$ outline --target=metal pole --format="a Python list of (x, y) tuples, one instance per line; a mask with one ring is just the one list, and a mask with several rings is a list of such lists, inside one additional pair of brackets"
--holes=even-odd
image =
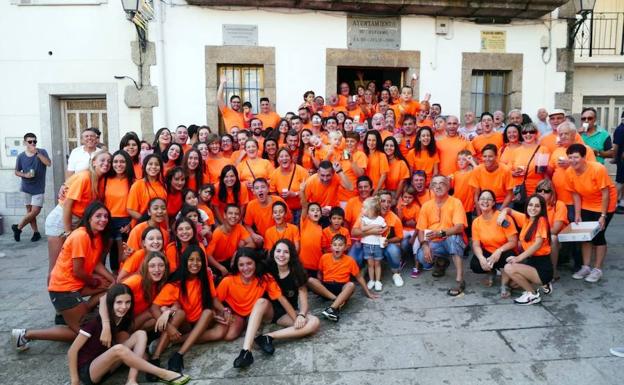
[(592, 57), (593, 51), (593, 25), (594, 17), (593, 12), (591, 12), (590, 17), (589, 39), (589, 57)]

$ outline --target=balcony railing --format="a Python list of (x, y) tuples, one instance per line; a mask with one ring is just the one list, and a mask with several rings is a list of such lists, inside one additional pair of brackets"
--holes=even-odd
[(619, 55), (624, 55), (624, 12), (604, 12), (600, 13), (591, 13), (585, 21), (581, 25), (576, 36), (575, 49), (578, 56)]

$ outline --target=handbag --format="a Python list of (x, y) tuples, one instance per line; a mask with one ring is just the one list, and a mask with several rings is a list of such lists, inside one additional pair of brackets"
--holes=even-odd
[(538, 145), (529, 160), (525, 169), (525, 173), (521, 184), (515, 186), (513, 190), (513, 197), (512, 201), (514, 205), (518, 206), (523, 208), (527, 199), (526, 182), (527, 177), (530, 164), (540, 147), (539, 145)]

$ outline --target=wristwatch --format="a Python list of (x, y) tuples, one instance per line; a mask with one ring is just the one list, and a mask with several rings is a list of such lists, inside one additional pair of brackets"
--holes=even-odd
[(442, 230), (439, 231), (439, 236), (442, 238), (446, 237), (447, 233), (446, 235), (446, 231)]

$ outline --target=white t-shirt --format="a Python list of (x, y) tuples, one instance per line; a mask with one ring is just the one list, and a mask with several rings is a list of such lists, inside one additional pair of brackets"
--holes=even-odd
[[(373, 225), (386, 226), (386, 223), (383, 217), (379, 216), (373, 219), (371, 219), (365, 216), (361, 216), (361, 224), (369, 226), (369, 225)], [(363, 244), (374, 245), (382, 245), (382, 235), (368, 235), (361, 238), (360, 242)]]
[(73, 150), (70, 154), (68, 161), (67, 170), (72, 171), (76, 173), (88, 169), (91, 158), (95, 151), (90, 154), (84, 149), (84, 146), (79, 146)]

